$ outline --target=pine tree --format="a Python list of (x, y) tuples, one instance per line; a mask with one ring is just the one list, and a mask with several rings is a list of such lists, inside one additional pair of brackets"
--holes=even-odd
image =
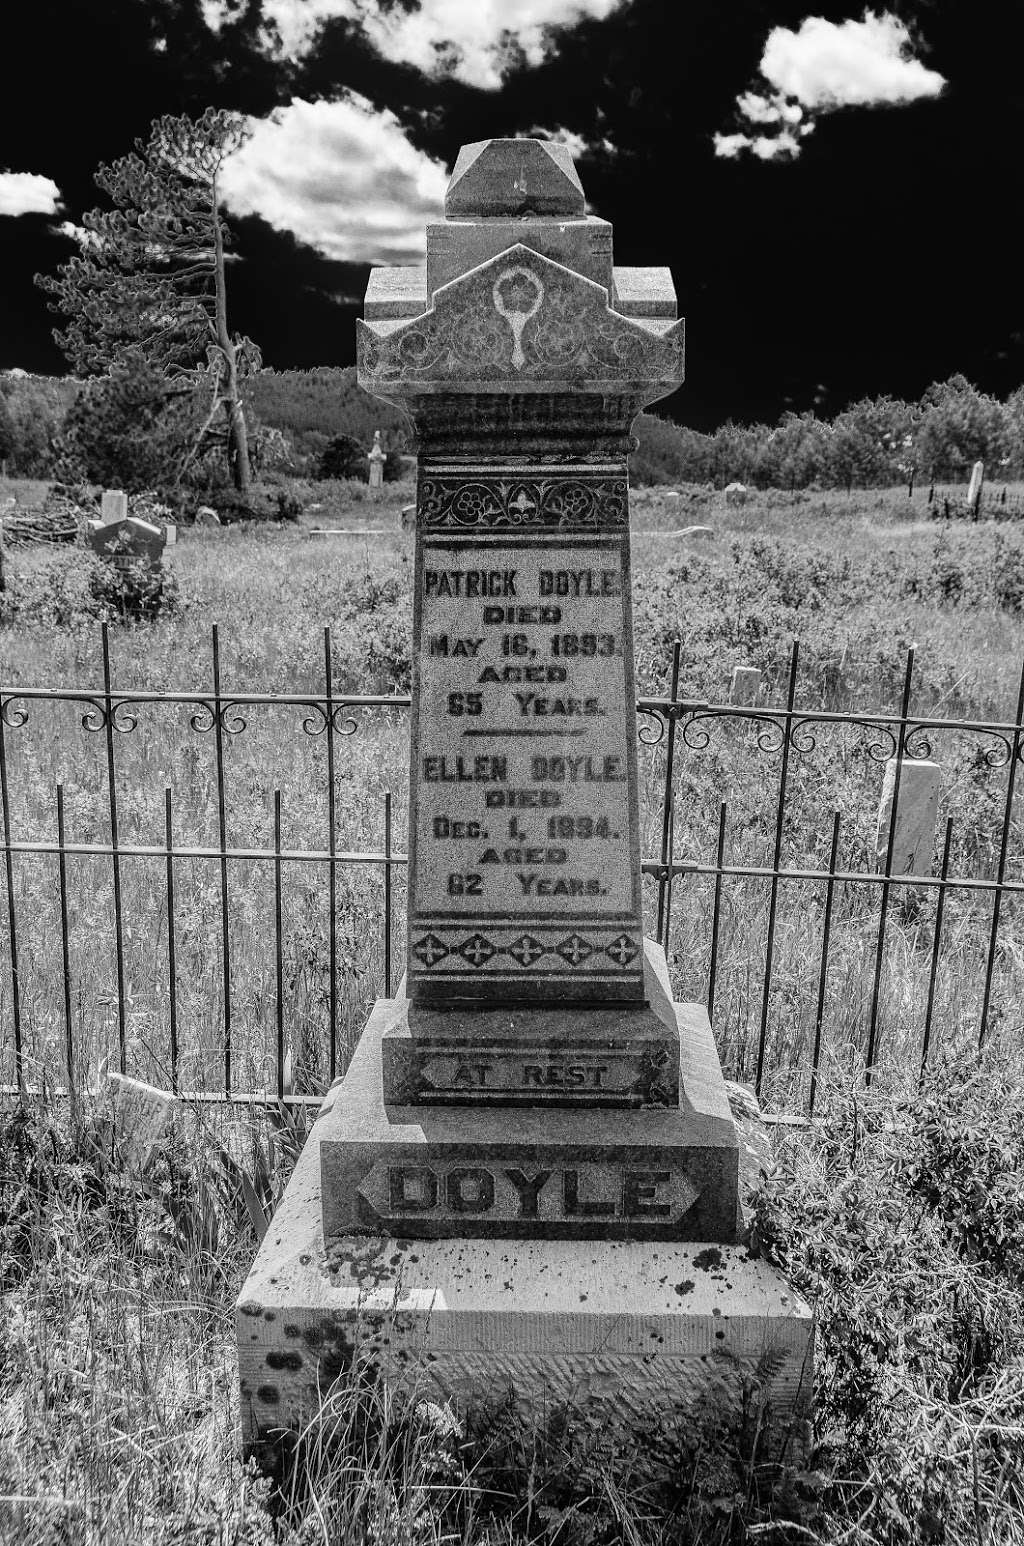
[(225, 162), (244, 142), (247, 132), (243, 116), (210, 107), (197, 119), (165, 116), (152, 123), (149, 141), (137, 140), (134, 153), (99, 168), (94, 179), (115, 208), (93, 210), (84, 215), (81, 251), (52, 276), (36, 276), (40, 286), (54, 297), (52, 309), (65, 315), (66, 327), (53, 333), (74, 371), (85, 376), (107, 373), (129, 354), (141, 357), (168, 378), (208, 393), (208, 410), (202, 421), (195, 450), (222, 411), (226, 419), (228, 458), (235, 486), (245, 495), (251, 480), (248, 433), (241, 389), (244, 377), (260, 368), (259, 351), (250, 340), (228, 330), (224, 256), (231, 238), (220, 209), (220, 177)]

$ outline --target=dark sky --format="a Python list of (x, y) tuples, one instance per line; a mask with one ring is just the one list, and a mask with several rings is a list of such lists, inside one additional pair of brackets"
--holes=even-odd
[[(1024, 266), (1017, 234), (1024, 156), (1024, 9), (1019, 0), (917, 0), (888, 7), (910, 30), (916, 58), (947, 81), (941, 95), (898, 106), (856, 106), (820, 113), (794, 160), (715, 156), (712, 135), (737, 130), (736, 95), (755, 85), (765, 40), (774, 27), (798, 30), (809, 14), (838, 24), (862, 14), (851, 6), (764, 0), (631, 0), (603, 19), (584, 20), (553, 33), (542, 64), (514, 63), (495, 91), (424, 74), (412, 64), (382, 57), (355, 22), (325, 22), (311, 49), (282, 63), (261, 41), (262, 0), (241, 0), (218, 34), (205, 23), (200, 0), (13, 0), (2, 23), (5, 61), (0, 169), (50, 176), (62, 191), (62, 214), (0, 217), (0, 366), (58, 373), (64, 364), (49, 335), (53, 321), (31, 277), (69, 257), (74, 245), (54, 228), (99, 202), (91, 178), (97, 163), (125, 153), (158, 113), (199, 112), (211, 102), (262, 116), (296, 96), (315, 102), (352, 90), (396, 114), (413, 146), (450, 165), (462, 142), (559, 126), (594, 145), (577, 163), (594, 212), (614, 221), (618, 263), (670, 263), (688, 327), (688, 385), (670, 406), (676, 416), (703, 428), (731, 418), (775, 418), (785, 407), (830, 413), (864, 393), (917, 396), (930, 381), (959, 371), (1003, 396), (1024, 380)], [(278, 367), (350, 363), (354, 356), (352, 296), (362, 293), (367, 268), (335, 262), (252, 214), (232, 221), (240, 257), (230, 273), (232, 324), (259, 342), (266, 363)], [(414, 0), (366, 0), (386, 11), (416, 11)]]

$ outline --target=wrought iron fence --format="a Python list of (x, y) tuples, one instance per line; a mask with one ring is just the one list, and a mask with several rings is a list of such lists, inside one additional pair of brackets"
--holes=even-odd
[[(393, 839), (405, 805), (383, 791), (380, 843), (352, 849), (340, 842), (337, 794), (341, 743), (381, 715), (404, 714), (410, 699), (396, 694), (352, 695), (335, 691), (330, 630), (323, 632), (323, 686), (307, 694), (243, 692), (223, 686), (218, 629), (212, 629), (210, 688), (179, 692), (114, 687), (108, 633), (103, 627), (100, 687), (0, 685), (0, 791), (5, 887), (0, 958), (0, 1081), (10, 1089), (80, 1087), (84, 1062), (106, 1050), (122, 1070), (152, 1076), (154, 1066), (176, 1091), (202, 1101), (311, 1101), (343, 1065), (342, 986), (351, 987), (350, 957), (361, 959), (353, 1023), (360, 1023), (367, 998), (393, 992), (403, 942), (395, 936), (396, 892), (408, 860)], [(981, 1044), (991, 1028), (1001, 950), (1010, 946), (998, 1010), (1003, 1021), (1020, 1000), (1014, 927), (1007, 934), (1007, 910), (1024, 888), (1010, 873), (1017, 776), (1024, 734), (1024, 669), (1012, 721), (913, 715), (915, 652), (907, 654), (899, 706), (872, 714), (800, 705), (800, 645), (793, 643), (782, 701), (710, 703), (680, 693), (682, 651), (676, 643), (665, 694), (638, 700), (647, 824), (657, 852), (643, 860), (652, 925), (690, 996), (706, 998), (730, 1070), (783, 1101), (813, 1111), (829, 1034), (844, 1015), (867, 1080), (879, 1065), (880, 1033), (901, 972), (916, 973), (925, 1008), (899, 1035), (897, 1054), (923, 1068), (933, 1046), (941, 975), (947, 1024), (955, 1002), (958, 1031)], [(253, 714), (265, 708), (290, 714), (292, 739), (321, 746), (326, 819), (318, 848), (310, 816), (303, 846), (286, 846), (282, 789), (272, 790), (272, 844), (231, 842), (229, 746), (247, 734)], [(120, 749), (146, 716), (165, 706), (186, 711), (185, 741), (210, 744), (216, 817), (213, 843), (180, 838), (171, 788), (163, 789), (161, 840), (127, 841), (124, 816), (132, 797), (120, 766)], [(894, 850), (901, 782), (907, 760), (931, 757), (942, 736), (972, 749), (961, 762), (984, 789), (990, 818), (984, 838), (956, 848), (957, 815), (949, 808), (929, 873), (896, 874)], [(39, 789), (45, 749), (30, 743), (45, 706), (71, 705), (84, 735), (102, 746), (103, 834), (88, 842), (69, 831), (69, 786), (52, 784), (54, 831), (19, 835), (18, 783)], [(285, 873), (297, 866), (311, 866), (324, 904), (322, 992), (311, 1015), (323, 1055), (309, 1089), (295, 1088), (286, 958)], [(265, 1037), (262, 1085), (238, 1079), (233, 911), (252, 890), (232, 880), (237, 865), (269, 869), (272, 914), (249, 959), (273, 960), (271, 1004), (261, 997), (254, 1015)], [(182, 966), (183, 869), (208, 866), (215, 877), (216, 913), (188, 932), (210, 947), (210, 980), (219, 973), (215, 1057), (188, 1057), (206, 1076), (183, 1083), (180, 1000), (198, 968)], [(840, 766), (875, 770), (894, 759), (894, 784), (882, 861), (874, 864), (864, 839), (873, 815), (827, 805)], [(112, 945), (110, 1046), (81, 1044), (84, 1008), (74, 1004), (84, 970), (102, 983), (95, 945), (109, 935)], [(141, 1050), (128, 1032), (135, 1007), (126, 962), (126, 941), (154, 964), (148, 1030)], [(54, 938), (41, 919), (46, 887), (53, 887), (60, 959), (41, 1009), (25, 1012), (30, 978)], [(101, 863), (109, 881), (109, 916), (92, 929), (70, 926), (96, 899), (72, 864)], [(376, 946), (365, 901), (353, 927), (342, 877), (356, 871), (378, 876)], [(793, 769), (813, 762), (822, 735), (845, 736), (845, 762), (826, 765), (812, 796)], [(124, 879), (131, 866), (148, 864), (160, 873), (128, 917)], [(719, 783), (695, 784), (693, 768), (713, 751)], [(853, 859), (840, 862), (845, 825), (860, 832)], [(952, 960), (943, 945), (951, 905), (959, 906)], [(844, 983), (832, 983), (839, 930), (846, 955)], [(850, 982), (865, 987), (863, 1008), (850, 1018)], [(730, 820), (737, 794), (745, 805), (744, 836)], [(790, 926), (783, 949), (779, 921), (793, 896)], [(734, 761), (723, 776), (719, 741)], [(894, 930), (911, 955), (894, 954)], [(978, 982), (966, 984), (972, 959)], [(813, 831), (797, 830), (801, 813)], [(34, 961), (22, 948), (31, 935)]]

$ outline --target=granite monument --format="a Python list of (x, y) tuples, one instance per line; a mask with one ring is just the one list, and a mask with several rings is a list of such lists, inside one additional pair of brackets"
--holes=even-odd
[(407, 973), (396, 997), (376, 1003), (347, 1072), (328, 1096), (239, 1301), (237, 1316), (244, 1439), (256, 1447), (307, 1417), (329, 1378), (366, 1355), (391, 1379), (418, 1382), (454, 1401), (511, 1386), (527, 1401), (610, 1397), (627, 1410), (658, 1401), (698, 1401), (726, 1365), (742, 1372), (775, 1346), (773, 1398), (781, 1410), (807, 1399), (811, 1314), (776, 1272), (743, 1249), (737, 1138), (706, 1009), (674, 1002), (664, 951), (643, 936), (627, 466), (635, 415), (683, 381), (683, 331), (668, 270), (614, 268), (609, 223), (590, 215), (568, 150), (539, 140), (495, 140), (462, 148), (449, 185), (444, 221), (428, 227), (426, 268), (374, 271), (358, 331), (359, 384), (410, 415), (418, 442), (411, 756)]

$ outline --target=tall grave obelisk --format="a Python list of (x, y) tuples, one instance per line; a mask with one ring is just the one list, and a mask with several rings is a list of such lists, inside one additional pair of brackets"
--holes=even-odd
[(590, 216), (568, 151), (538, 140), (494, 140), (462, 149), (449, 186), (444, 221), (427, 228), (427, 268), (374, 271), (358, 336), (360, 384), (409, 412), (418, 439), (407, 974), (396, 998), (376, 1004), (350, 1066), (323, 1111), (238, 1305), (243, 1420), (250, 1442), (306, 1413), (318, 1387), (363, 1349), (396, 1378), (416, 1367), (451, 1396), (512, 1384), (528, 1398), (612, 1394), (629, 1404), (699, 1395), (714, 1353), (752, 1363), (771, 1340), (785, 1355), (775, 1396), (790, 1405), (807, 1374), (810, 1315), (774, 1272), (738, 1247), (738, 1143), (705, 1010), (673, 1003), (664, 953), (642, 935), (627, 469), (633, 418), (683, 380), (683, 341), (668, 270), (613, 268), (610, 225)]

